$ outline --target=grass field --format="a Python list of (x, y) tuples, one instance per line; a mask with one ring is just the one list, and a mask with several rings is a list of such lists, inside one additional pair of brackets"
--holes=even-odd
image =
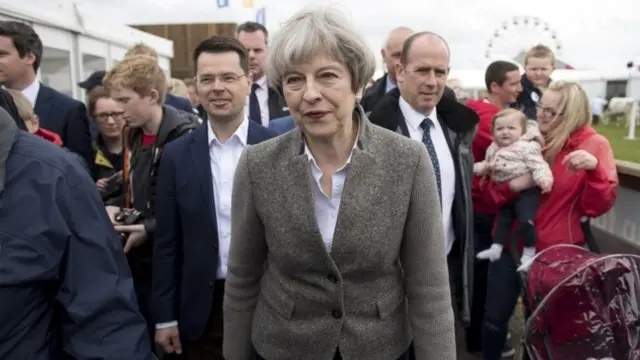
[(636, 126), (636, 140), (629, 140), (625, 138), (628, 134), (628, 129), (623, 125), (618, 126), (610, 123), (611, 124), (594, 126), (597, 131), (608, 139), (614, 151), (615, 158), (619, 160), (623, 160), (638, 163), (640, 163), (640, 126)]

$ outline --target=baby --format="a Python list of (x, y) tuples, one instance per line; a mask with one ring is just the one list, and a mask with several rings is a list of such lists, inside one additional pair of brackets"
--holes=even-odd
[(535, 121), (528, 121), (525, 114), (515, 109), (507, 109), (498, 113), (494, 118), (492, 124), (492, 134), (494, 141), (487, 150), (485, 161), (474, 163), (474, 173), (478, 176), (490, 175), (492, 181), (501, 183), (531, 172), (534, 182), (539, 186), (522, 191), (519, 197), (503, 206), (499, 211), (493, 245), (488, 249), (477, 254), (477, 258), (495, 261), (500, 258), (504, 246), (511, 236), (513, 223), (516, 219), (518, 225), (517, 234), (522, 237), (524, 247), (519, 271), (527, 269), (535, 254), (536, 235), (534, 225), (534, 221), (540, 200), (541, 194), (550, 192), (553, 184), (553, 179), (550, 167), (542, 156), (542, 148), (544, 141)]

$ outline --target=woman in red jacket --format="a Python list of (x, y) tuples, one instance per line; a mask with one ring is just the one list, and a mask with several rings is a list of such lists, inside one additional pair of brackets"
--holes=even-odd
[[(555, 82), (550, 86), (541, 99), (537, 115), (540, 130), (545, 137), (544, 155), (552, 170), (554, 182), (551, 192), (542, 197), (535, 220), (535, 228), (538, 236), (535, 250), (540, 251), (550, 246), (563, 243), (568, 244), (584, 245), (585, 241), (581, 226), (581, 217), (598, 217), (611, 209), (617, 196), (618, 180), (615, 161), (610, 143), (590, 126), (591, 114), (588, 96), (582, 87), (574, 82)], [(508, 324), (521, 290), (519, 277), (516, 272), (516, 264), (509, 251), (505, 251), (499, 259), (491, 263), (489, 269), (485, 322), (483, 334), (484, 360), (497, 360), (501, 358), (501, 353), (506, 339)], [(528, 174), (509, 182), (498, 184), (487, 181), (482, 184), (485, 200), (499, 207), (514, 199), (520, 191), (536, 185)]]

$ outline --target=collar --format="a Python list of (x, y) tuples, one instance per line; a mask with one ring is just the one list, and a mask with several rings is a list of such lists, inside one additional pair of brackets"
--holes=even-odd
[(396, 88), (397, 88), (397, 84), (387, 75), (385, 83), (385, 92), (387, 92)]
[[(361, 122), (358, 126), (358, 131), (352, 148), (348, 158), (344, 165), (337, 170), (335, 171), (337, 172), (343, 169), (349, 164), (350, 164), (354, 149), (356, 149), (360, 136)], [(315, 158), (308, 147), (306, 142), (307, 141), (303, 140), (304, 144), (304, 153), (312, 164), (317, 168), (320, 169), (315, 159)]]
[(405, 118), (406, 123), (414, 129), (417, 130), (421, 129), (421, 124), (425, 118), (429, 118), (434, 124), (434, 126), (439, 127), (436, 108), (434, 108), (429, 115), (425, 115), (417, 111), (401, 96), (399, 100), (399, 106)]
[(254, 83), (258, 85), (261, 89), (265, 90), (268, 88), (267, 85), (267, 80), (266, 76), (263, 75), (262, 77), (254, 81)]
[(35, 106), (36, 101), (40, 88), (40, 82), (36, 79), (32, 84), (25, 88), (22, 92), (23, 95), (28, 99), (32, 106)]
[[(249, 121), (246, 115), (242, 123), (238, 127), (234, 133), (230, 136), (227, 142), (235, 138), (241, 142), (243, 146), (247, 146), (249, 127)], [(210, 121), (207, 120), (208, 144), (210, 148), (213, 142), (221, 143), (213, 131), (211, 125)]]

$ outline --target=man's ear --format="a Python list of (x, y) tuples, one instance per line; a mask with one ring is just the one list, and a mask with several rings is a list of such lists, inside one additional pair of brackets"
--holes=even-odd
[(404, 65), (400, 62), (397, 62), (395, 66), (395, 69), (396, 79), (398, 83), (402, 82), (405, 75), (405, 69)]
[[(159, 92), (155, 89), (151, 89), (150, 93), (149, 91), (149, 96), (155, 103), (159, 105), (161, 103), (160, 100), (160, 96)], [(167, 92), (168, 94), (168, 91)]]

